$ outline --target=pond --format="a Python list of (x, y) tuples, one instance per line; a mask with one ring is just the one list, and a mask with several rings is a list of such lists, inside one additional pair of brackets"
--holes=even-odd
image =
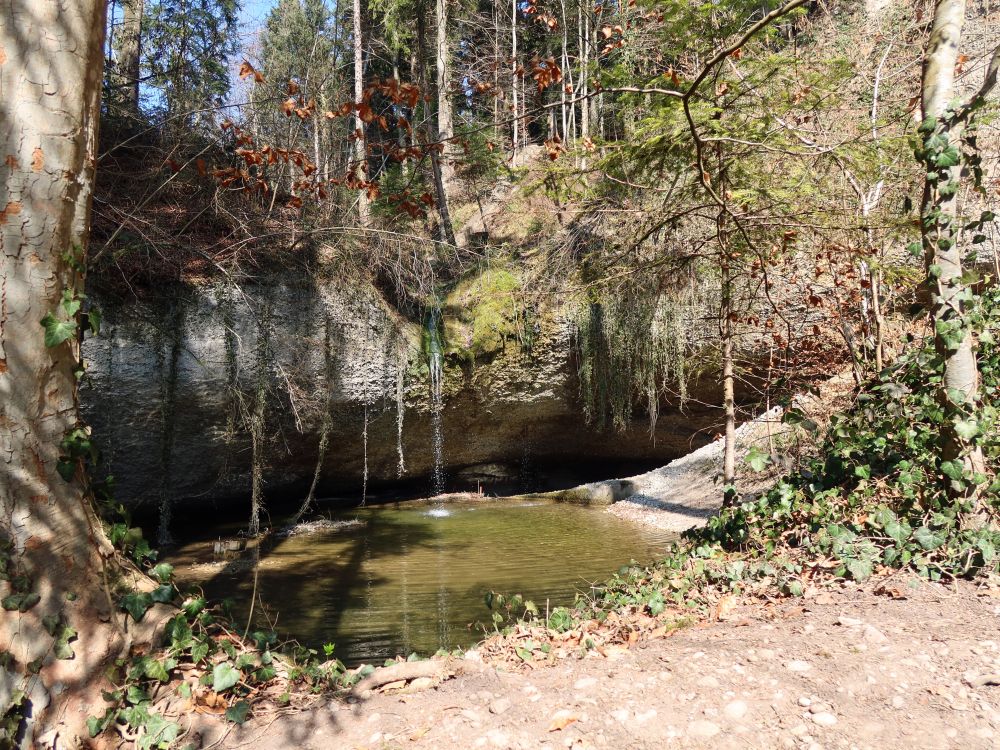
[[(419, 501), (336, 512), (327, 516), (334, 522), (354, 522), (334, 529), (290, 536), (272, 543), (262, 552), (257, 585), (255, 620), (312, 647), (335, 643), (335, 655), (346, 663), (377, 662), (393, 656), (470, 646), (484, 635), (473, 623), (490, 621), (484, 597), (489, 590), (525, 596), (541, 608), (572, 604), (576, 594), (600, 583), (630, 561), (651, 562), (676, 535), (632, 525), (596, 508), (524, 500), (477, 500), (435, 505)], [(181, 581), (201, 584), (212, 598), (233, 598), (238, 616), (246, 617), (253, 588), (253, 573), (238, 561), (213, 562), (213, 539), (185, 543), (166, 558), (175, 565)]]

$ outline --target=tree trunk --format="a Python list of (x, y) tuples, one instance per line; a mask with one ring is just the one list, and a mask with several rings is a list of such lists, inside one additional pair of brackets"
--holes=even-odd
[(721, 265), (722, 277), (722, 296), (720, 309), (721, 317), (723, 401), (725, 419), (723, 472), (724, 494), (723, 501), (726, 506), (735, 504), (737, 495), (735, 488), (736, 477), (735, 472), (735, 399), (733, 353), (733, 325), (732, 286), (730, 262), (723, 248), (723, 256)]
[(144, 0), (123, 0), (123, 16), (118, 45), (118, 56), (117, 63), (119, 84), (125, 91), (124, 100), (130, 114), (139, 115), (139, 90), (141, 43), (141, 26), (144, 10)]
[(448, 42), (448, 25), (447, 0), (436, 0), (435, 8), (436, 24), (436, 82), (438, 106), (437, 117), (437, 138), (443, 142), (443, 157), (441, 161), (442, 178), (445, 191), (449, 197), (453, 194), (455, 173), (454, 160), (455, 145), (450, 139), (454, 138), (453, 111), (450, 93), (450, 54)]
[(512, 36), (511, 54), (512, 64), (511, 71), (513, 120), (512, 127), (512, 160), (516, 166), (519, 140), (519, 110), (518, 106), (517, 45), (517, 17), (518, 7), (517, 0), (512, 0), (511, 28)]
[(456, 150), (454, 141), (453, 110), (450, 92), (450, 54), (448, 42), (448, 29), (447, 0), (436, 0), (435, 7), (436, 31), (436, 83), (438, 104), (437, 119), (437, 138), (442, 144), (442, 151), (431, 156), (436, 157), (437, 164), (434, 169), (439, 176), (437, 187), (440, 217), (442, 224), (442, 239), (455, 245), (455, 236), (450, 214), (450, 202), (455, 192), (455, 170)]
[[(960, 232), (957, 198), (961, 174), (959, 159), (952, 167), (928, 166), (928, 173), (937, 177), (926, 181), (922, 201), (922, 237), (929, 287), (933, 290), (932, 317), (935, 333), (935, 346), (944, 363), (944, 373), (940, 388), (940, 399), (949, 416), (942, 423), (940, 445), (943, 461), (962, 459), (968, 470), (981, 466), (981, 452), (968, 449), (967, 442), (957, 432), (956, 423), (964, 417), (975, 413), (978, 396), (978, 369), (972, 333), (968, 326), (967, 287), (963, 281), (962, 254), (958, 241)], [(934, 134), (942, 137), (949, 147), (961, 149), (959, 123), (947, 110), (955, 95), (955, 75), (965, 15), (965, 0), (938, 0), (934, 20), (923, 67), (922, 94), (923, 118), (935, 120)]]
[[(48, 348), (40, 322), (48, 313), (72, 323), (60, 301), (74, 298), (83, 287), (83, 255), (88, 239), (104, 56), (105, 4), (103, 0), (32, 0), (30, 14), (21, 3), (5, 3), (0, 11), (0, 137), (5, 160), (0, 195), (0, 418), (0, 567), (5, 568), (0, 590), (6, 609), (0, 616), (0, 639), (7, 661), (0, 661), (0, 716), (11, 708), (13, 691), (25, 691), (27, 704), (21, 706), (23, 747), (70, 746), (85, 733), (86, 715), (103, 705), (96, 682), (124, 644), (124, 634), (115, 628), (104, 560), (112, 551), (89, 501), (81, 471), (68, 483), (58, 472), (63, 437), (79, 425), (76, 391), (79, 344), (77, 335)], [(74, 629), (78, 637), (68, 645), (76, 652), (72, 659), (57, 659), (49, 626), (53, 621)]]
[[(440, 232), (440, 240), (455, 246), (456, 240), (450, 214), (438, 152), (433, 147), (429, 149), (432, 172), (432, 180), (435, 190), (435, 204), (438, 212)], [(418, 76), (418, 84), (421, 91), (426, 90), (425, 52), (426, 30), (424, 20), (425, 16), (422, 4), (417, 13), (416, 55)], [(430, 122), (426, 126), (426, 133), (427, 139), (433, 141)], [(422, 118), (427, 121), (426, 117)]]
[[(362, 102), (364, 91), (364, 71), (361, 0), (353, 0), (353, 43), (354, 65), (354, 97), (357, 104)], [(364, 136), (366, 125), (358, 112), (355, 116), (355, 141), (354, 145), (355, 175), (360, 182), (368, 179), (367, 168), (367, 155), (366, 140)], [(367, 192), (363, 189), (358, 192), (359, 223), (364, 228), (370, 225), (370, 204)]]

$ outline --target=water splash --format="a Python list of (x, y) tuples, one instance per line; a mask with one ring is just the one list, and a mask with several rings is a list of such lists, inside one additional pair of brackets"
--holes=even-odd
[(444, 493), (446, 485), (443, 462), (443, 452), (444, 442), (442, 418), (443, 414), (443, 350), (440, 332), (441, 317), (439, 309), (433, 309), (428, 312), (426, 321), (427, 335), (427, 348), (431, 402), (433, 469), (433, 494), (439, 495)]
[(452, 511), (446, 508), (442, 507), (435, 507), (425, 512), (427, 516), (440, 518), (445, 517), (452, 515)]

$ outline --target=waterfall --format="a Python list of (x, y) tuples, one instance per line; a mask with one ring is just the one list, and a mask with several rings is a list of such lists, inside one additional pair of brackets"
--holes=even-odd
[(443, 449), (444, 441), (442, 420), (443, 412), (443, 350), (440, 332), (440, 309), (434, 308), (428, 312), (426, 324), (427, 328), (427, 347), (431, 402), (433, 469), (433, 494), (439, 495), (445, 492), (445, 479), (443, 463)]

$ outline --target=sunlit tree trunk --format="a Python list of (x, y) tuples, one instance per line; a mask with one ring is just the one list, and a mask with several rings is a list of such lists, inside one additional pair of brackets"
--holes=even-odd
[(453, 110), (451, 98), (451, 62), (448, 38), (448, 23), (447, 0), (436, 0), (435, 6), (436, 28), (436, 42), (435, 55), (436, 63), (437, 113), (437, 125), (438, 137), (443, 143), (443, 157), (441, 161), (442, 180), (446, 194), (450, 197), (453, 193), (455, 173), (454, 161), (455, 155), (455, 145), (450, 139), (454, 138)]
[[(70, 322), (61, 300), (75, 297), (83, 288), (83, 250), (87, 244), (95, 167), (106, 7), (105, 0), (34, 0), (0, 5), (0, 146), (5, 157), (0, 170), (0, 499), (0, 592), (6, 604), (0, 614), (0, 643), (7, 659), (0, 662), (0, 716), (9, 709), (13, 690), (25, 692), (23, 747), (75, 746), (88, 713), (103, 705), (97, 685), (110, 661), (119, 654), (125, 636), (112, 625), (116, 620), (106, 587), (105, 562), (111, 550), (91, 506), (80, 471), (68, 482), (58, 472), (63, 437), (78, 425), (76, 377), (80, 348), (76, 334), (54, 346), (46, 346), (40, 321), (49, 313)], [(57, 659), (52, 623), (76, 630), (73, 659)]]
[[(967, 450), (967, 443), (957, 432), (957, 424), (965, 415), (974, 414), (978, 397), (979, 376), (972, 332), (968, 326), (967, 284), (963, 281), (962, 254), (959, 243), (958, 186), (961, 179), (961, 167), (956, 158), (954, 166), (933, 169), (938, 179), (926, 180), (922, 202), (922, 237), (929, 285), (933, 292), (932, 315), (935, 333), (935, 347), (945, 363), (940, 398), (950, 415), (942, 424), (940, 441), (943, 460), (950, 461), (963, 457), (967, 468), (977, 468), (982, 460), (980, 452)], [(939, 0), (923, 65), (922, 96), (923, 118), (936, 121), (934, 133), (941, 136), (949, 146), (960, 150), (960, 125), (948, 111), (955, 98), (955, 76), (965, 15), (965, 0)]]
[(519, 141), (519, 108), (518, 104), (517, 45), (517, 15), (518, 9), (517, 0), (512, 0), (511, 27), (512, 38), (511, 51), (511, 82), (513, 119), (512, 128), (512, 159), (516, 163)]
[(144, 0), (123, 0), (122, 11), (122, 23), (118, 38), (118, 57), (117, 61), (119, 84), (124, 87), (124, 100), (131, 114), (139, 114), (139, 93), (141, 38), (141, 27), (144, 10)]
[[(430, 148), (430, 155), (432, 174), (432, 180), (435, 190), (435, 203), (438, 214), (441, 240), (452, 245), (456, 243), (444, 182), (439, 154), (436, 149)], [(417, 11), (417, 48), (416, 55), (418, 75), (418, 84), (421, 91), (426, 90), (425, 54), (426, 46), (426, 34), (423, 5)], [(432, 125), (428, 122), (426, 129), (427, 140), (433, 140)]]
[[(355, 102), (361, 103), (364, 92), (364, 49), (362, 31), (362, 9), (361, 0), (353, 0), (353, 43), (354, 65), (354, 94)], [(366, 140), (364, 136), (366, 125), (358, 112), (355, 116), (355, 132), (354, 153), (356, 176), (360, 179), (367, 179), (367, 155)], [(359, 223), (366, 228), (370, 223), (370, 205), (367, 193), (362, 189), (358, 194)]]
[(455, 245), (455, 236), (450, 214), (450, 203), (455, 191), (455, 174), (456, 146), (454, 142), (453, 110), (451, 96), (451, 60), (448, 39), (448, 25), (447, 0), (435, 0), (436, 34), (435, 56), (436, 60), (437, 114), (437, 137), (442, 145), (442, 150), (431, 155), (437, 162), (435, 170), (439, 177), (436, 185), (443, 239)]

